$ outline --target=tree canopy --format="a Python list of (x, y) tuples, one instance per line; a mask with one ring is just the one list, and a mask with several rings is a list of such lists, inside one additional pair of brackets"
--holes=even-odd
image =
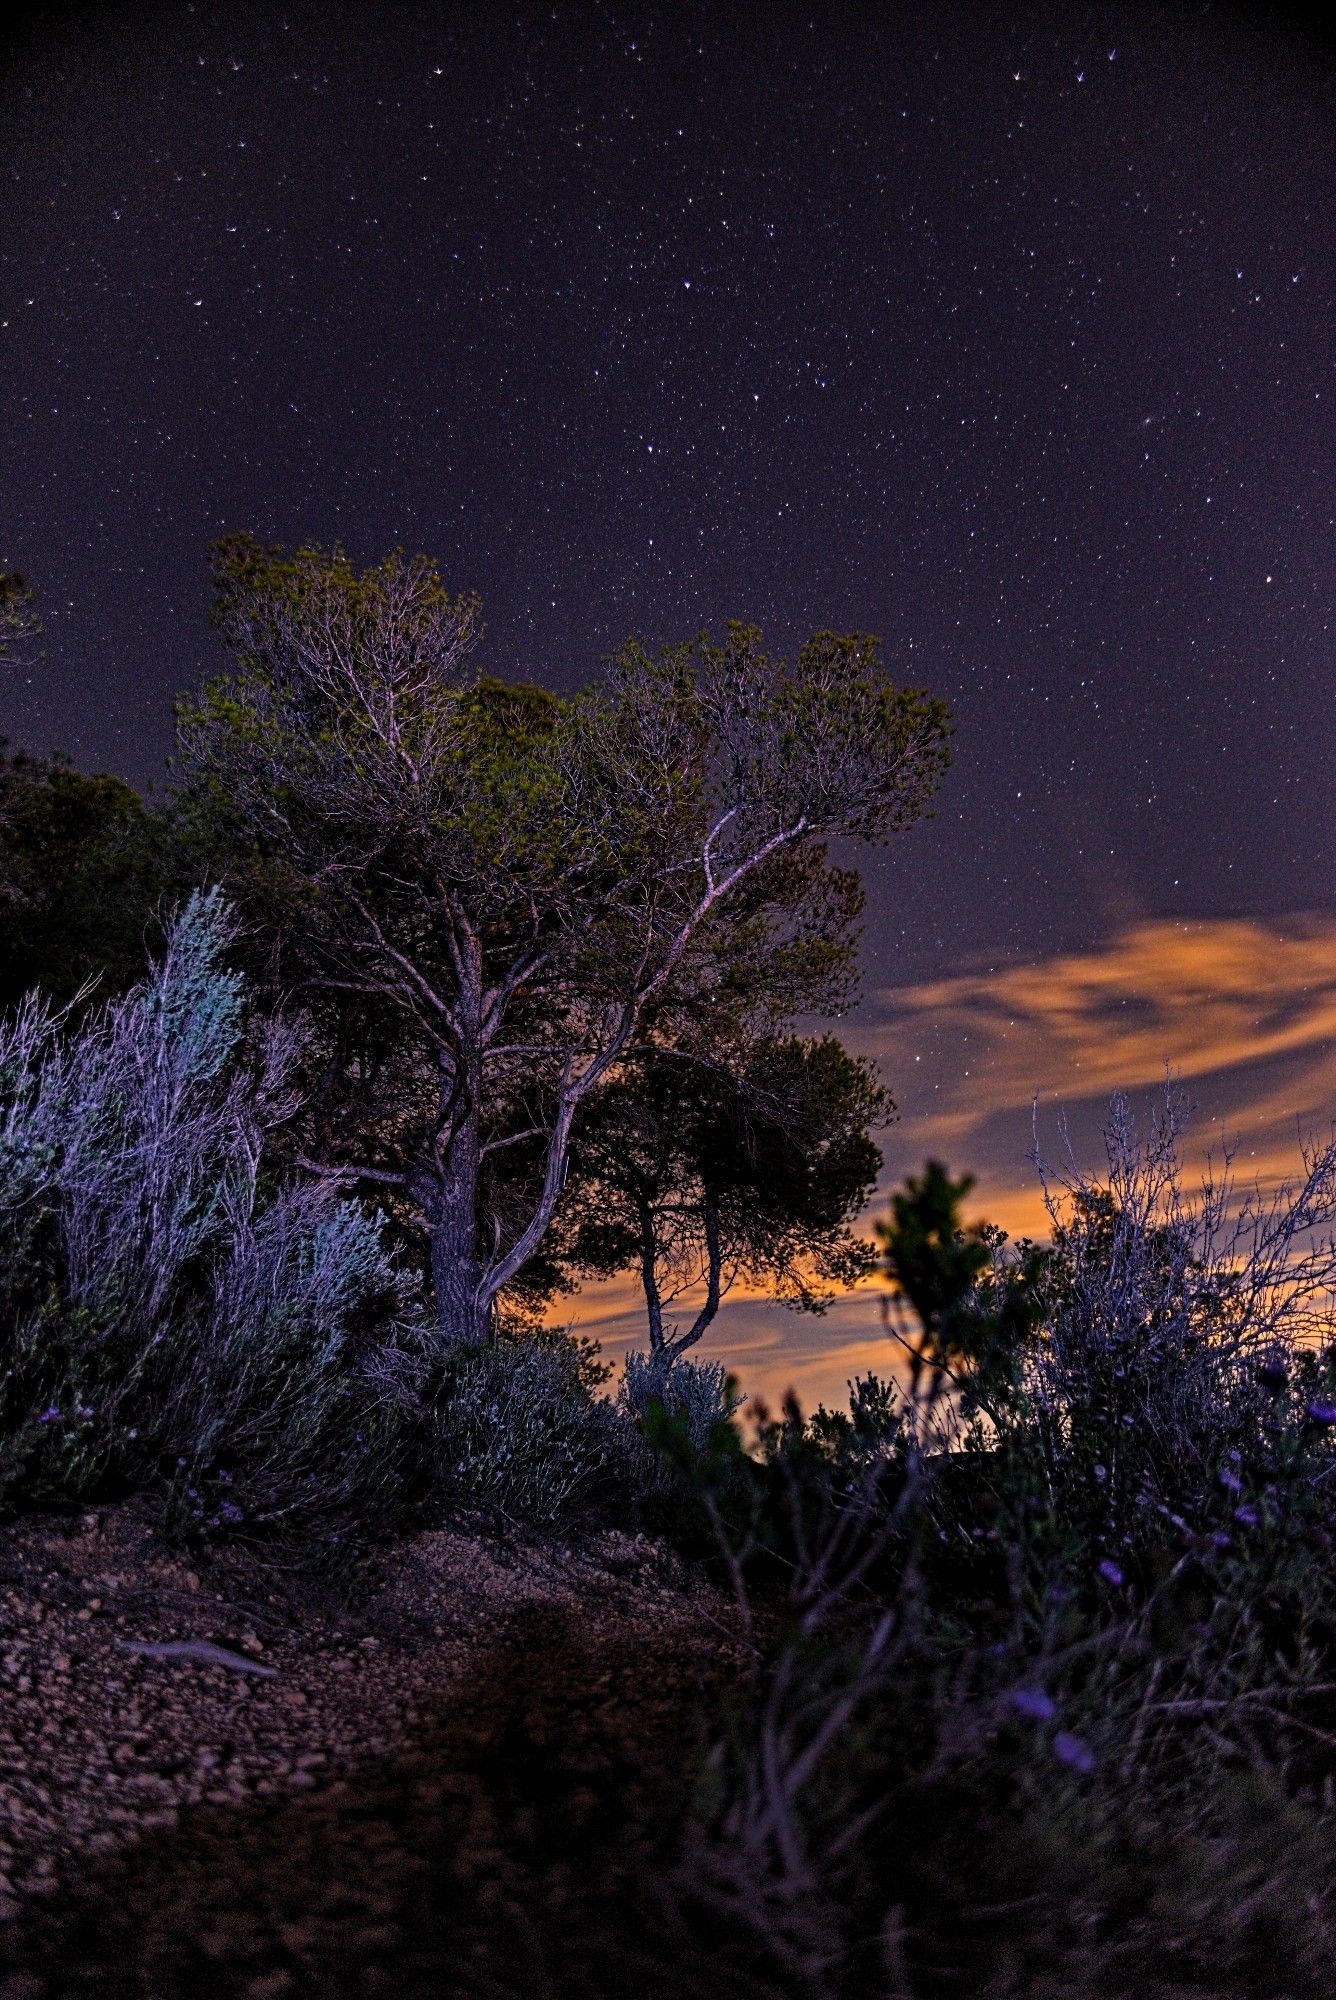
[[(868, 1128), (890, 1117), (893, 1107), (870, 1065), (848, 1054), (834, 1037), (767, 1037), (708, 1066), (675, 1050), (650, 1052), (600, 1093), (576, 1131), (563, 1203), (554, 1228), (558, 1258), (586, 1277), (637, 1269), (645, 1298), (650, 1355), (665, 1370), (704, 1335), (731, 1286), (744, 1280), (789, 1305), (819, 1313), (829, 1302), (830, 1286), (853, 1283), (875, 1266), (876, 1250), (850, 1229), (871, 1194), (882, 1159)], [(683, 1325), (668, 1318), (681, 1296), (703, 1285), (705, 1296)]]
[(35, 593), (18, 572), (0, 573), (0, 666), (28, 664), (35, 656), (41, 638), (41, 624), (36, 604)]
[(44, 759), (9, 750), (0, 738), (0, 1011), (14, 1006), (31, 987), (40, 987), (58, 1006), (69, 1002), (86, 982), (95, 981), (99, 1000), (115, 995), (144, 973), (149, 929), (171, 877), (170, 845), (164, 828), (129, 784), (109, 774), (83, 775), (59, 757)]
[[(360, 573), (340, 550), (283, 552), (234, 536), (215, 550), (216, 620), (235, 662), (180, 711), (180, 766), (187, 805), (252, 856), (250, 915), (269, 942), (276, 977), (342, 1022), (332, 1061), (341, 1108), (310, 1134), (316, 1168), (387, 1190), (417, 1218), (428, 1242), (436, 1310), (444, 1338), (481, 1338), (494, 1301), (536, 1252), (556, 1211), (577, 1111), (654, 1035), (687, 1038), (729, 1013), (783, 1019), (842, 1001), (851, 989), (857, 880), (829, 864), (824, 844), (835, 835), (879, 842), (924, 812), (947, 761), (948, 718), (942, 702), (889, 680), (870, 637), (817, 632), (790, 663), (770, 656), (751, 626), (653, 651), (629, 641), (599, 681), (568, 697), (486, 678), (475, 665), (478, 601), (448, 595), (429, 560), (395, 555)], [(543, 1169), (525, 1215), (488, 1214), (480, 1197), (489, 1154), (537, 1138)]]

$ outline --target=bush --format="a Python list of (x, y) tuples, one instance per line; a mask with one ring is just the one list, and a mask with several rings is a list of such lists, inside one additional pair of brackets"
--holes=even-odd
[(0, 1031), (0, 1367), (0, 1496), (18, 1504), (159, 1492), (174, 1531), (196, 1536), (280, 1531), (318, 1538), (330, 1551), (465, 1500), (535, 1524), (567, 1523), (617, 1499), (629, 1506), (646, 1457), (626, 1416), (597, 1394), (604, 1373), (590, 1348), (527, 1323), (503, 1324), (496, 1344), (442, 1355), (419, 1318), (412, 1279), (385, 1249), (380, 1220), (340, 1197), (329, 1181), (276, 1179), (264, 1162), (272, 1133), (292, 1111), (298, 1028), (248, 1016), (241, 977), (223, 963), (233, 932), (225, 905), (216, 894), (190, 899), (148, 980), (77, 1024), (32, 997)]
[(1330, 1461), (1322, 1424), (1303, 1425), (1305, 1406), (1322, 1403), (1332, 1392), (1336, 1244), (1324, 1236), (1336, 1219), (1336, 1145), (1305, 1155), (1303, 1180), (1269, 1198), (1237, 1193), (1226, 1165), (1193, 1199), (1182, 1190), (1179, 1147), (1186, 1111), (1172, 1090), (1146, 1136), (1135, 1131), (1125, 1100), (1115, 1099), (1106, 1131), (1107, 1174), (1101, 1182), (1075, 1172), (1045, 1185), (1055, 1242), (1039, 1284), (1044, 1334), (1027, 1355), (1019, 1417), (1032, 1440), (1056, 1511), (1083, 1527), (1097, 1553), (1118, 1557), (1161, 1537), (1177, 1516), (1207, 1533), (1219, 1528), (1221, 1480), (1239, 1501), (1260, 1502), (1268, 1484), (1294, 1478), (1290, 1454)]
[(1048, 1253), (960, 1223), (961, 1184), (936, 1168), (908, 1185), (883, 1236), (901, 1298), (889, 1325), (915, 1359), (898, 1391), (869, 1378), (853, 1386), (849, 1413), (787, 1411), (735, 1465), (740, 1479), (710, 1515), (750, 1643), (750, 1669), (716, 1745), (690, 1855), (709, 1907), (727, 1909), (787, 1967), (785, 1989), (823, 1995), (1021, 1995), (1301, 1996), (1325, 1993), (1336, 1924), (1329, 1863), (1336, 1844), (1336, 1408), (1331, 1313), (1336, 1147), (1308, 1155), (1299, 1188), (1239, 1202), (1210, 1184), (1195, 1203), (1180, 1193), (1173, 1100), (1146, 1142), (1114, 1105), (1107, 1186), (1073, 1176), (1054, 1203), (1055, 1243)]
[(744, 1400), (722, 1364), (696, 1362), (680, 1357), (667, 1370), (652, 1357), (634, 1351), (627, 1353), (618, 1401), (630, 1417), (643, 1426), (652, 1406), (678, 1434), (692, 1457), (703, 1457), (717, 1441), (718, 1426), (729, 1423)]
[(283, 1528), (343, 1538), (381, 1516), (396, 1478), (382, 1376), (411, 1319), (411, 1283), (382, 1247), (380, 1225), (325, 1183), (275, 1183), (261, 1167), (266, 1136), (292, 1107), (288, 1081), (299, 1038), (288, 1024), (246, 1022), (240, 978), (222, 964), (232, 928), (218, 895), (191, 897), (148, 980), (74, 1029), (34, 998), (0, 1032), (0, 1222), (7, 1244), (0, 1279), (0, 1494), (18, 1501), (91, 1498), (153, 1489), (166, 1494), (171, 1522), (194, 1533)]
[(605, 1371), (587, 1347), (562, 1334), (529, 1332), (447, 1354), (426, 1353), (404, 1379), (401, 1405), (414, 1436), (424, 1513), (432, 1516), (461, 1502), (497, 1511), (506, 1518), (542, 1526), (566, 1525), (592, 1517), (615, 1501), (628, 1502), (635, 1475), (635, 1437), (617, 1409), (596, 1392)]

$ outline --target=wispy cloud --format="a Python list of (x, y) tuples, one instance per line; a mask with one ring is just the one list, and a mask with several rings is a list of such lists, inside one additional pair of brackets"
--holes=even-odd
[[(1111, 1092), (1154, 1093), (1170, 1069), (1197, 1107), (1188, 1153), (1200, 1158), (1231, 1140), (1240, 1176), (1275, 1184), (1298, 1167), (1300, 1134), (1326, 1137), (1336, 1116), (1336, 915), (1304, 914), (1282, 919), (1155, 920), (1130, 923), (1096, 946), (1021, 963), (984, 963), (937, 981), (879, 989), (844, 1027), (849, 1046), (878, 1058), (900, 1106), (900, 1119), (883, 1137), (887, 1188), (931, 1156), (978, 1176), (973, 1207), (1015, 1233), (1042, 1234), (1045, 1218), (1032, 1162), (1032, 1107), (1037, 1097), (1041, 1148), (1057, 1153), (1061, 1112), (1083, 1163), (1097, 1166), (1101, 1117)], [(843, 1298), (822, 1320), (794, 1315), (761, 1300), (735, 1295), (721, 1313), (707, 1347), (771, 1402), (792, 1384), (806, 1402), (839, 1400), (851, 1373), (891, 1366), (874, 1296)], [(619, 1280), (574, 1302), (578, 1318), (616, 1354), (643, 1339), (635, 1286)]]
[(1093, 1146), (1106, 1100), (1113, 1091), (1151, 1092), (1172, 1072), (1196, 1105), (1194, 1148), (1200, 1155), (1229, 1139), (1238, 1146), (1240, 1172), (1269, 1181), (1294, 1170), (1300, 1131), (1326, 1132), (1336, 1111), (1336, 918), (1308, 914), (1282, 919), (1161, 920), (1134, 923), (1089, 949), (1020, 964), (984, 966), (935, 982), (878, 991), (864, 1009), (849, 1039), (881, 1060), (901, 1102), (902, 1120), (889, 1136), (888, 1165), (895, 1175), (933, 1151), (975, 1171), (999, 1221), (1010, 1227), (1033, 1227), (1040, 1217), (1029, 1155), (1032, 1107), (1038, 1099), (1041, 1146), (1055, 1144), (1057, 1112), (1065, 1112), (1079, 1146)]

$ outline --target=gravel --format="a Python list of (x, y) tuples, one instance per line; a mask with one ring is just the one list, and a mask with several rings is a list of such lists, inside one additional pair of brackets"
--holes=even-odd
[(222, 1995), (485, 1993), (611, 1991), (588, 1943), (611, 1899), (629, 1910), (660, 1866), (649, 1850), (681, 1816), (715, 1686), (733, 1658), (726, 1605), (647, 1539), (608, 1533), (578, 1547), (457, 1530), (424, 1534), (388, 1554), (351, 1610), (241, 1554), (199, 1565), (160, 1546), (148, 1517), (130, 1507), (63, 1521), (29, 1520), (0, 1532), (0, 2000), (41, 2000), (55, 1994)]

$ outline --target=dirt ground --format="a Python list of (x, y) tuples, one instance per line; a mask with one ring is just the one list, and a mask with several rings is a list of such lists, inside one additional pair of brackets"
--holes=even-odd
[[(676, 1829), (698, 1769), (713, 1692), (735, 1663), (726, 1605), (648, 1540), (609, 1534), (578, 1548), (492, 1534), (432, 1532), (388, 1554), (352, 1611), (241, 1556), (197, 1566), (160, 1546), (147, 1516), (129, 1509), (0, 1529), (0, 2000), (91, 1994), (267, 2000), (303, 1995), (598, 1995), (711, 1992), (689, 1968), (710, 1913), (686, 1920), (674, 1882)], [(207, 1642), (229, 1657), (161, 1656), (132, 1647)]]

